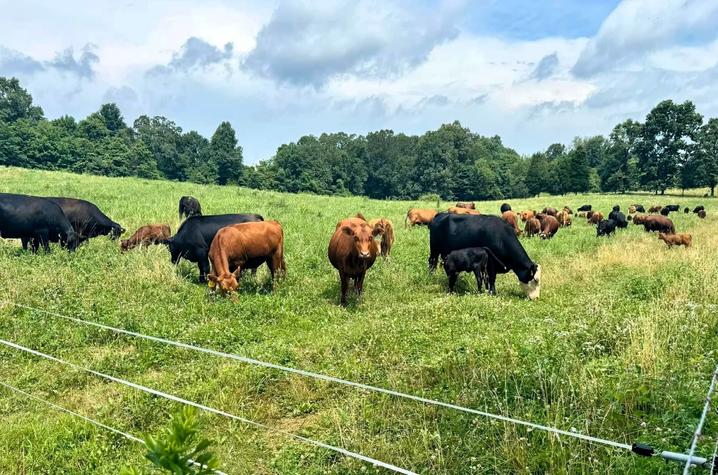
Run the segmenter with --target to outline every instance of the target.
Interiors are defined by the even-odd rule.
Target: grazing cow
[[[405,227],[407,227],[407,220],[412,226],[417,225],[429,225],[437,213],[435,210],[425,209],[413,208],[409,209],[405,218]]]
[[[196,216],[201,216],[202,212],[200,202],[195,198],[191,196],[182,196],[179,202],[179,219],[181,220],[183,216],[187,217]]]
[[[429,224],[430,240],[429,271],[434,271],[438,263],[439,256],[445,259],[453,250],[475,247],[485,247],[489,253],[488,278],[490,294],[496,294],[495,284],[496,274],[512,271],[516,274],[527,297],[532,300],[538,298],[540,294],[541,267],[531,260],[516,236],[514,229],[498,217],[486,215],[476,216],[465,216],[441,213]]]
[[[41,244],[45,252],[49,252],[49,242],[60,242],[70,251],[75,251],[79,240],[76,232],[58,204],[45,198],[16,194],[0,193],[0,237],[7,239],[21,239],[24,250],[30,243],[32,252],[37,252]]]
[[[581,212],[577,212],[576,216],[581,217],[587,217],[588,212],[584,211],[579,211]]]
[[[590,220],[592,216],[595,212],[591,210],[589,210],[588,212],[587,210],[585,217],[586,215],[587,220]]]
[[[379,233],[382,237],[380,248],[382,257],[388,258],[392,247],[395,241],[392,222],[390,220],[383,218],[370,220],[367,223],[374,229],[378,229]]]
[[[651,213],[657,213],[661,211],[663,206],[657,205],[649,208],[648,212]]]
[[[693,214],[694,213],[698,214],[697,213],[702,210],[705,210],[705,207],[702,205],[698,205],[700,206],[696,206],[693,210]]]
[[[520,213],[521,217],[521,219],[523,222],[527,222],[527,221],[535,216],[535,215],[534,211],[530,210],[525,210]]]
[[[573,215],[573,212],[570,207],[566,206],[564,206],[563,209],[563,211],[567,212],[569,215]]]
[[[341,284],[341,305],[346,307],[349,279],[353,279],[357,294],[361,294],[363,290],[363,284],[366,272],[373,264],[379,251],[377,244],[373,238],[379,234],[378,228],[372,228],[367,222],[357,218],[348,218],[337,223],[335,231],[330,240],[328,251],[328,256],[331,263],[339,272]]]
[[[633,223],[636,225],[643,225],[647,216],[648,215],[636,214],[633,219]]]
[[[660,214],[663,216],[668,216],[671,211],[672,210],[667,207],[665,207],[661,209]]]
[[[559,227],[559,222],[554,216],[546,214],[540,213],[537,216],[541,224],[541,230],[539,236],[543,239],[549,239],[553,237],[558,231]]]
[[[457,202],[455,206],[461,208],[471,209],[475,209],[475,203],[473,202]]]
[[[276,221],[262,221],[229,225],[220,229],[212,241],[209,251],[209,257],[213,271],[207,275],[211,289],[217,286],[222,294],[235,291],[238,286],[238,277],[243,269],[255,269],[266,262],[273,282],[276,274],[286,274],[286,268],[284,257],[284,238],[282,226]]]
[[[704,219],[706,218],[706,212],[704,209],[700,209],[697,214],[699,218]]]
[[[587,212],[592,210],[592,207],[589,203],[578,208],[577,211],[582,212],[580,211]]]
[[[675,212],[679,211],[680,207],[679,205],[675,204],[671,205],[666,205],[665,208],[672,212]]]
[[[595,225],[597,225],[604,217],[602,213],[600,212],[593,212],[588,220],[590,224]]]
[[[230,225],[248,222],[263,221],[263,217],[257,214],[226,214],[220,215],[194,216],[186,219],[182,224],[175,235],[165,242],[168,246],[171,256],[172,263],[178,264],[181,258],[197,263],[199,270],[199,282],[205,282],[210,269],[208,257],[210,246],[217,232],[222,228]]]
[[[562,227],[566,227],[571,226],[572,221],[571,219],[571,215],[565,210],[563,210],[558,213],[557,218],[557,219],[559,223]]]
[[[481,214],[478,210],[472,209],[454,207],[450,207],[447,211],[448,213],[464,215],[464,214],[479,215]]]
[[[503,203],[500,207],[500,211],[502,214],[506,212],[506,211],[510,211],[512,210],[511,206],[507,203]]]
[[[488,285],[488,267],[489,255],[485,248],[479,247],[475,247],[451,251],[444,260],[444,269],[449,281],[449,292],[454,292],[455,285],[460,272],[470,272],[474,273],[476,279],[478,292],[483,292],[483,285]]]
[[[686,214],[690,213],[690,209],[687,207],[684,208],[684,213]]]
[[[514,212],[509,210],[502,213],[501,218],[508,224],[514,228],[516,235],[520,235],[522,232],[519,227],[517,223],[517,217]]]
[[[165,224],[153,224],[140,227],[129,239],[122,240],[120,247],[123,252],[130,250],[138,246],[146,247],[152,244],[158,244],[166,242],[171,237],[171,231],[169,226]]]
[[[663,216],[650,215],[646,217],[643,223],[646,232],[652,232],[656,231],[663,232],[669,234],[675,234],[675,228],[673,222],[669,219]]]
[[[524,233],[527,237],[531,237],[540,233],[541,229],[541,222],[537,218],[533,217],[533,218],[528,219],[525,226]]]
[[[640,204],[634,204],[633,207],[635,207],[637,213],[638,212],[644,213],[646,212],[644,206]]]
[[[620,206],[614,206],[611,212],[608,217],[609,220],[613,220],[618,228],[627,228],[628,222],[624,214],[620,210]]]
[[[616,231],[617,223],[614,219],[608,218],[610,219],[600,221],[597,226],[597,237],[604,236],[608,236]]]
[[[79,199],[60,197],[47,198],[59,205],[70,222],[78,236],[79,243],[82,243],[88,239],[103,235],[109,235],[113,240],[118,238],[126,231],[123,227],[109,218],[94,204],[88,201]]]
[[[629,215],[635,214],[637,211],[637,207],[634,205],[630,205],[628,209]]]
[[[687,233],[670,234],[666,234],[662,232],[659,232],[659,239],[664,241],[670,249],[674,245],[678,246],[682,245],[686,247],[691,247],[692,243],[692,238],[691,234]]]
[[[557,211],[555,208],[549,207],[545,207],[542,211],[543,214],[549,215],[555,217],[557,216]]]

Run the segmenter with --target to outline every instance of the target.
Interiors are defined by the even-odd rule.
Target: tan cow
[[[395,241],[392,222],[385,218],[380,218],[378,219],[373,219],[368,221],[368,224],[374,229],[378,229],[379,233],[382,237],[380,248],[382,257],[388,258],[392,247]]]
[[[407,222],[411,224],[411,226],[418,225],[428,225],[433,219],[436,215],[437,211],[430,209],[424,209],[413,208],[409,209],[405,218],[405,227],[407,227]]]
[[[339,271],[341,286],[341,305],[346,307],[349,279],[353,279],[357,294],[361,294],[363,290],[363,284],[366,272],[374,263],[379,250],[374,237],[379,234],[379,230],[370,226],[366,221],[359,218],[348,218],[337,223],[335,231],[330,240],[328,251],[329,262]]]

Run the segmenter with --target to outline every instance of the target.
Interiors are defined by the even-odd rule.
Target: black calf
[[[482,286],[486,285],[488,290],[489,285],[488,272],[487,268],[489,257],[487,251],[481,247],[474,247],[457,250],[450,252],[444,261],[444,269],[449,279],[449,291],[453,292],[459,273],[464,272],[473,272],[477,282],[478,291],[483,292]]]

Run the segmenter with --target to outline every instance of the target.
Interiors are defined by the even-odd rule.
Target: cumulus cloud
[[[531,79],[535,79],[540,81],[548,78],[554,74],[557,69],[559,65],[558,54],[555,52],[551,54],[544,56],[539,62],[532,72],[530,76]]]
[[[622,2],[606,19],[601,26],[597,35],[590,40],[572,70],[576,76],[586,78],[607,71],[644,67],[647,54],[669,46],[702,43],[714,40],[718,34],[718,2],[711,0],[665,0],[658,2],[654,0],[634,0]]]
[[[14,76],[21,75],[29,75],[43,70],[44,68],[40,62],[18,51],[13,50],[0,46],[0,75]]]
[[[153,68],[149,72],[150,74],[167,73],[174,71],[190,71],[194,69],[201,69],[213,65],[222,63],[232,58],[234,49],[233,42],[228,42],[221,49],[197,37],[189,37],[178,51],[174,53],[170,62],[166,65],[159,65]]]
[[[71,47],[57,53],[53,59],[48,61],[39,61],[18,51],[13,50],[0,46],[0,74],[27,76],[48,70],[52,70],[77,76],[78,78],[91,79],[95,74],[93,66],[99,62],[99,57],[94,52],[94,47],[88,44],[82,50],[79,57],[75,58],[74,49]]]
[[[454,25],[459,7],[445,5],[431,10],[423,10],[414,3],[409,4],[364,0],[356,1],[342,0],[328,4],[318,4],[314,2],[292,1],[280,4],[269,21],[258,34],[256,45],[243,62],[244,67],[255,73],[282,83],[321,86],[334,77],[341,75],[356,75],[382,77],[401,72],[424,61],[436,45],[456,36],[459,32]]]

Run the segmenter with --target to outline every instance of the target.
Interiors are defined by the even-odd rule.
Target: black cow
[[[660,214],[664,216],[668,216],[671,211],[674,211],[668,207],[664,207],[660,210]]]
[[[620,206],[614,206],[611,212],[609,213],[608,218],[609,220],[613,220],[618,228],[627,228],[628,222],[625,215],[620,210]]]
[[[206,277],[210,270],[208,255],[211,243],[219,229],[234,224],[249,222],[263,221],[263,217],[257,214],[226,214],[223,215],[193,216],[184,221],[175,235],[165,242],[168,246],[171,256],[172,263],[177,264],[182,257],[199,265],[199,282],[206,282]]]
[[[108,217],[94,204],[88,201],[79,199],[60,197],[49,197],[48,199],[59,205],[70,222],[78,236],[79,244],[91,238],[103,235],[109,235],[113,240],[118,238],[126,231],[121,225],[115,222]]]
[[[603,220],[598,223],[597,230],[597,237],[604,236],[608,236],[615,232],[618,223],[613,219],[606,219],[608,220]]]
[[[702,205],[698,205],[700,206],[696,206],[693,210],[693,214],[694,213],[698,214],[697,213],[702,210],[705,210],[705,207]]]
[[[635,204],[631,206],[634,206],[637,212],[645,213],[645,208],[643,205],[637,204]]]
[[[478,292],[482,292],[484,283],[488,287],[488,278],[487,269],[489,256],[485,248],[478,247],[470,248],[457,250],[450,252],[444,261],[444,269],[449,280],[449,291],[453,292],[459,273],[464,272],[470,272],[474,273],[477,283]]]
[[[585,211],[585,212],[593,210],[592,209],[592,205],[588,204],[587,204],[578,208],[577,211],[582,212],[580,211]]]
[[[500,207],[500,211],[502,214],[507,211],[511,211],[512,210],[511,206],[507,203],[503,203]]]
[[[517,276],[528,299],[539,298],[541,267],[531,260],[516,236],[515,229],[497,216],[485,215],[459,215],[440,212],[429,225],[430,243],[429,270],[433,272],[438,264],[439,255],[445,260],[449,253],[455,250],[474,247],[485,247],[489,253],[488,277],[490,294],[496,294],[495,281],[497,273],[506,273],[512,270]]]
[[[78,244],[78,236],[62,210],[56,203],[44,198],[24,195],[0,193],[0,237],[7,238],[22,239],[23,248],[27,249],[28,243],[32,243],[32,251],[36,252],[41,244],[46,252],[49,252],[49,242],[61,242],[71,251],[75,250]]]
[[[680,206],[676,204],[672,204],[674,205],[667,205],[663,208],[666,209],[667,209],[672,212],[676,212],[680,210]]]
[[[179,219],[182,219],[183,215],[188,218],[192,216],[201,216],[202,214],[200,202],[195,198],[191,196],[182,196],[179,202]]]

